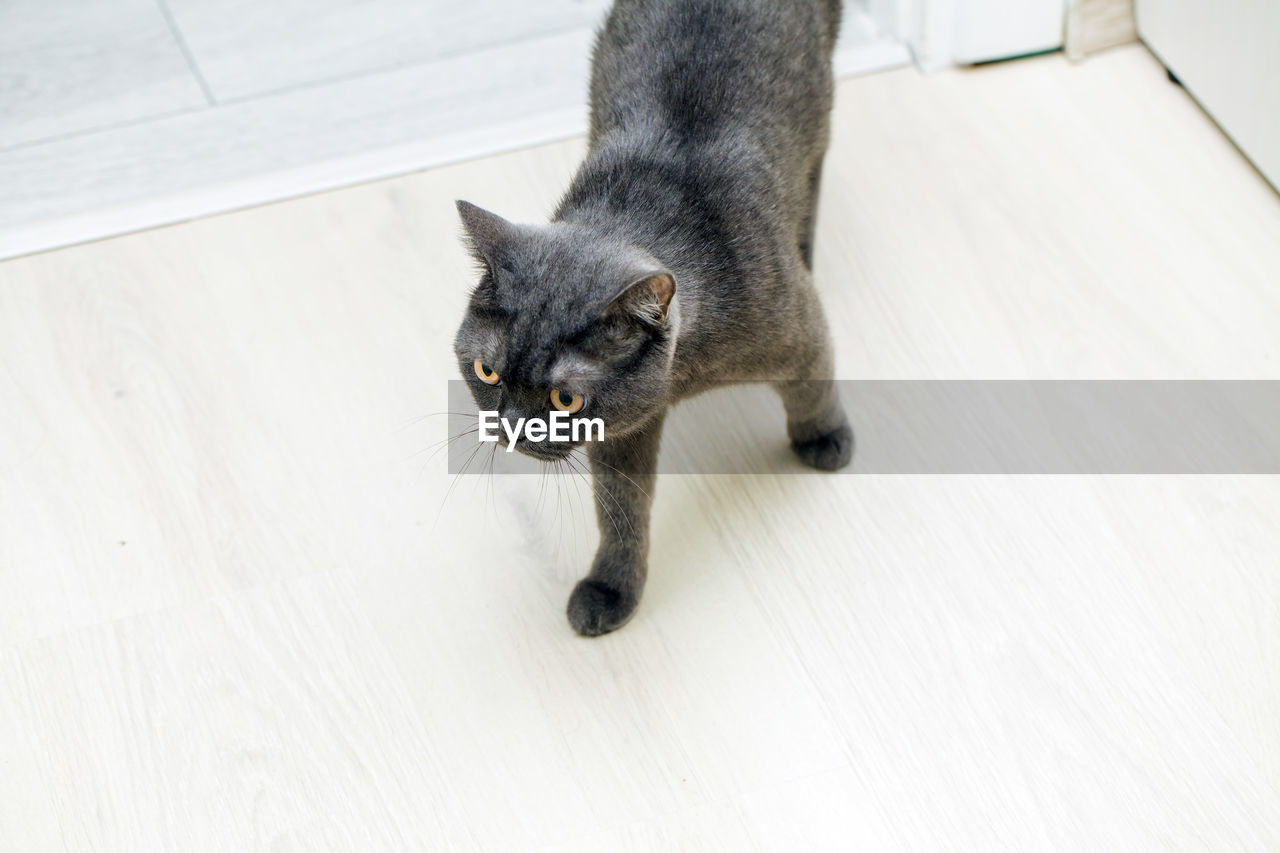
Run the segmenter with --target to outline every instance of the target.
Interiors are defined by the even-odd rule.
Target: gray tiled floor
[[[0,5],[0,149],[186,109],[204,107],[207,102],[156,0],[5,0]]]
[[[595,25],[608,4],[607,0],[548,0],[527,4],[514,0],[330,0],[8,0],[0,5],[0,149],[113,126],[226,101],[239,101],[292,89],[313,87]]]
[[[68,198],[86,200],[105,208],[134,200],[196,190],[209,184],[239,181],[408,143],[450,137],[465,129],[493,128],[499,118],[503,127],[578,102],[590,38],[584,33],[541,38],[495,57],[493,50],[477,51],[454,58],[384,73],[349,78],[326,85],[261,97],[118,128],[107,134],[82,134],[0,154],[0,255],[4,256],[3,230],[68,214]],[[519,75],[498,88],[485,73],[493,62],[538,66],[538,74]],[[557,53],[562,61],[542,61],[548,51]]]
[[[0,259],[572,136],[585,129],[585,91],[592,33],[610,0],[157,0],[0,0]],[[877,34],[868,17],[848,3],[836,73],[864,73],[906,63],[906,48]]]
[[[375,72],[595,24],[608,5],[608,0],[470,0],[375,0],[371,3],[345,0],[166,0],[195,60],[219,102],[361,74]]]

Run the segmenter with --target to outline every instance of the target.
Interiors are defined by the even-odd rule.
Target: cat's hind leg
[[[808,203],[807,212],[800,226],[800,232],[798,241],[800,254],[805,267],[811,271],[813,267],[813,247],[816,225],[822,170],[822,160],[820,159],[810,174],[808,188]]]
[[[834,471],[847,466],[852,458],[854,447],[854,434],[839,396],[836,384],[832,379],[832,360],[829,343],[824,326],[818,329],[805,348],[805,355],[795,371],[794,378],[776,381],[772,384],[782,400],[787,414],[787,429],[792,449],[805,464],[820,470]]]

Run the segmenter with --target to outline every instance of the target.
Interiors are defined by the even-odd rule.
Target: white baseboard
[[[344,187],[584,134],[588,122],[584,107],[573,107],[508,122],[502,125],[442,134],[416,141],[247,177],[197,185],[181,191],[157,194],[0,230],[0,260],[41,252]]]

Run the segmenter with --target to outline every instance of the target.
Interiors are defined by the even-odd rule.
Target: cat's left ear
[[[514,239],[516,226],[497,215],[465,201],[457,200],[456,206],[462,222],[470,239],[470,246],[477,260],[492,270],[501,264],[508,248]]]
[[[668,272],[658,272],[646,276],[631,284],[618,295],[606,309],[605,315],[626,315],[638,321],[643,325],[656,331],[666,327],[671,304],[675,291],[674,278]]]

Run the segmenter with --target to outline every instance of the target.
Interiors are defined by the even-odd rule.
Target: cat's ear
[[[457,200],[456,207],[467,234],[469,247],[476,260],[491,271],[501,264],[507,250],[514,238],[516,226],[499,216],[463,200]]]
[[[624,289],[610,304],[605,312],[605,316],[628,316],[638,321],[643,325],[654,330],[660,330],[666,326],[670,307],[675,291],[675,284],[672,276],[665,272],[657,272],[646,276],[634,282]]]

